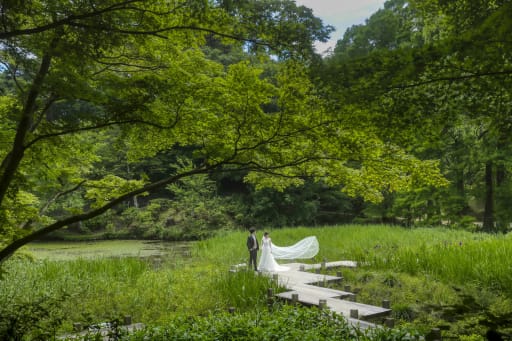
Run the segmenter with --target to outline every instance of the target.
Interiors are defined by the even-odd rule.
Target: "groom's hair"
[[[250,228],[249,231],[251,233],[255,232],[255,229],[254,228]]]

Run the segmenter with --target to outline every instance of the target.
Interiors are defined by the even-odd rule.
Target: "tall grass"
[[[79,259],[68,261],[62,261],[14,259],[7,263],[5,276],[0,284],[0,318],[14,314],[7,309],[22,306],[31,307],[27,311],[38,309],[40,299],[50,301],[58,305],[47,319],[63,319],[61,331],[71,331],[73,323],[79,322],[86,326],[122,318],[126,315],[132,316],[133,321],[142,322],[149,325],[163,323],[177,316],[195,316],[204,314],[210,311],[224,311],[229,307],[236,307],[236,311],[246,311],[259,307],[265,307],[267,288],[279,290],[270,278],[255,275],[253,271],[229,272],[227,267],[200,262],[176,267],[174,263],[170,265],[165,263],[155,269],[149,261],[135,258],[101,258],[97,259]]]
[[[268,289],[273,289],[274,294],[280,292],[285,288],[280,288],[272,279],[266,276],[257,275],[252,271],[239,271],[237,272],[223,272],[213,279],[211,288],[217,299],[218,308],[225,311],[225,307],[235,307],[240,311],[250,311],[257,307],[264,307],[267,303],[267,297]]]
[[[307,236],[316,235],[320,245],[319,254],[312,260],[297,260],[305,263],[344,260],[355,260],[362,266],[378,270],[388,270],[412,274],[426,274],[434,279],[459,285],[470,283],[492,289],[496,289],[512,294],[512,235],[492,235],[440,228],[429,228],[407,229],[393,226],[357,225],[347,225],[334,227],[280,229],[268,230],[274,243],[281,246],[290,245]],[[194,253],[197,260],[227,268],[230,264],[247,263],[248,255],[245,244],[248,233],[239,231],[226,233],[197,244]],[[257,231],[257,235],[261,238],[264,231]]]
[[[103,320],[110,320],[125,315],[133,315],[136,319],[158,317],[164,298],[168,297],[172,282],[172,273],[167,271],[154,272],[148,262],[130,258],[122,259],[80,259],[72,261],[44,261],[29,262],[25,260],[15,260],[8,263],[6,268],[7,274],[0,288],[0,297],[9,297],[14,300],[23,298],[28,304],[42,297],[56,298],[66,296],[62,308],[66,313],[66,318],[70,323],[74,322],[91,323]]]
[[[150,324],[157,324],[172,320],[175,316],[195,316],[226,309],[232,305],[239,311],[250,311],[256,307],[265,308],[266,289],[274,285],[268,278],[254,275],[250,270],[232,274],[228,271],[233,264],[248,263],[248,254],[245,244],[248,233],[244,231],[223,232],[214,238],[192,244],[192,259],[185,263],[173,258],[155,268],[150,261],[133,258],[114,258],[80,259],[66,261],[32,260],[13,258],[5,264],[6,273],[0,283],[0,301],[4,307],[14,303],[30,304],[44,298],[60,302],[59,311],[63,317],[62,330],[71,330],[73,322],[97,323],[128,315],[132,316],[133,320]],[[389,226],[372,226],[348,225],[335,227],[275,229],[269,230],[274,243],[281,246],[290,245],[307,236],[316,235],[320,245],[320,253],[313,259],[296,261],[311,262],[346,260],[356,260],[365,271],[380,271],[390,278],[396,273],[427,276],[433,280],[459,286],[468,284],[512,295],[512,236],[494,236],[440,228],[424,229],[406,229]],[[264,231],[260,230],[256,233],[260,239]]]
[[[416,248],[408,247],[399,249],[397,252],[391,253],[375,262],[374,267],[386,267],[413,274],[420,272],[429,274],[433,277],[448,282],[456,283],[461,285],[469,282],[492,289],[500,290],[512,294],[512,267],[510,261],[512,254],[512,237],[495,237],[491,239],[477,240],[467,240],[456,243],[445,242],[441,244],[424,244]]]

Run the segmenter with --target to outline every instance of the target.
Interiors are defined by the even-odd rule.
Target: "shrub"
[[[48,295],[40,297],[34,301],[17,297],[12,298],[8,300],[4,300],[0,306],[0,340],[21,340],[25,339],[32,340],[45,340],[52,339],[55,335],[58,328],[64,319],[64,315],[61,308],[62,302],[64,302],[68,295],[63,294],[56,296]]]
[[[384,328],[361,330],[348,324],[344,318],[338,314],[313,308],[308,308],[285,305],[279,305],[270,310],[254,310],[240,314],[236,313],[230,314],[223,312],[201,317],[179,317],[171,321],[167,325],[157,328],[150,328],[135,333],[127,337],[127,340],[139,341],[150,340],[258,340],[357,340],[361,341],[372,340],[420,340],[419,336],[414,332],[406,330],[396,330]]]

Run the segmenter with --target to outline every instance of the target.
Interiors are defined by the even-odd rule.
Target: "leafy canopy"
[[[236,170],[248,171],[246,179],[261,188],[270,186],[279,189],[298,184],[309,178],[331,184],[343,184],[345,192],[376,201],[382,199],[382,190],[399,190],[421,182],[436,185],[444,182],[434,162],[418,160],[391,144],[384,142],[370,129],[354,126],[327,108],[308,79],[307,68],[313,40],[324,39],[329,32],[311,12],[288,1],[272,1],[272,10],[259,13],[257,2],[161,1],[128,0],[124,1],[10,1],[2,2],[1,60],[12,88],[0,97],[0,114],[7,119],[1,123],[8,131],[2,134],[0,177],[0,208],[4,249],[0,250],[1,261],[22,245],[67,225],[92,218],[131,197],[158,189],[193,175]],[[124,154],[132,165],[165,151],[179,152],[186,149],[192,153],[193,167],[172,169],[166,178],[150,183],[142,173],[137,179],[124,179],[105,168],[100,179],[93,170],[98,165],[106,165],[107,155]],[[214,37],[238,53],[245,48],[247,60],[226,65],[208,59],[203,48]],[[47,208],[71,193],[80,193],[83,201],[63,211],[49,222],[41,218]],[[285,34],[301,27],[300,36]]]

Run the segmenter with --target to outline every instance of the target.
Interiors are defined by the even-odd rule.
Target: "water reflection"
[[[192,242],[173,242],[151,241],[142,241],[144,246],[143,250],[147,251],[154,257],[160,257],[165,256],[170,254],[175,255],[182,257],[190,257],[191,253],[190,251]]]
[[[149,255],[144,257],[139,255],[138,257],[149,261],[154,269],[159,269],[165,262],[166,266],[174,264],[176,266],[191,259],[191,246],[192,242],[172,242],[150,241],[144,241],[144,252]]]

